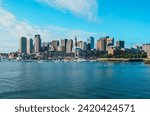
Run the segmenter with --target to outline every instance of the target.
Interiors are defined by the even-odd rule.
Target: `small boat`
[[[16,59],[17,61],[21,61],[22,59],[22,57],[17,57]]]
[[[41,60],[40,60],[36,62],[39,63],[39,64],[44,62]]]

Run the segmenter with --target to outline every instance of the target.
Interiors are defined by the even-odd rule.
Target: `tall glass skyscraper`
[[[32,40],[31,38],[27,40],[27,53],[30,54],[33,52],[33,38]]]
[[[19,53],[26,53],[27,51],[27,38],[25,37],[21,37],[19,41]]]
[[[93,50],[95,46],[94,45],[94,37],[90,37],[90,39],[89,37],[87,41],[88,47],[89,50]]]

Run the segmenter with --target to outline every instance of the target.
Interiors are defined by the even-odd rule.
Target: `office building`
[[[94,46],[95,42],[94,41],[94,37],[91,37],[87,39],[88,49],[89,50],[94,50]]]
[[[57,51],[61,52],[65,52],[65,47],[63,46],[57,46]]]
[[[123,41],[117,41],[116,43],[116,47],[119,49],[125,48],[125,42]]]
[[[97,40],[97,50],[102,51],[106,51],[106,49],[107,39],[105,38],[99,38],[101,39]]]
[[[27,51],[27,38],[25,37],[21,37],[19,40],[19,53],[26,53]]]
[[[65,39],[61,40],[61,46],[63,47],[65,52],[66,52],[67,43],[68,39]]]
[[[66,53],[72,53],[73,47],[73,40],[71,39],[67,41],[67,46]]]
[[[41,50],[42,48],[42,52],[48,51],[49,49],[49,42],[44,42],[43,41],[42,46]]]
[[[30,54],[33,52],[33,47],[34,49],[33,44],[33,38],[32,40],[31,38],[27,40],[27,53]]]
[[[34,46],[34,51],[35,53],[39,53],[41,50],[41,39],[40,35],[35,35]]]
[[[107,46],[114,46],[114,38],[107,38]]]
[[[54,40],[51,42],[51,46],[55,49],[53,50],[57,51],[57,47],[59,46],[59,41],[58,40]]]
[[[143,44],[143,45],[142,49],[145,50],[143,51],[147,53],[150,52],[150,44]]]

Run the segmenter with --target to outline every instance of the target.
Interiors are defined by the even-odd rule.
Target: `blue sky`
[[[125,40],[127,47],[145,43],[150,43],[150,36],[149,38],[150,30],[150,12],[149,8],[150,2],[149,0],[117,0],[0,0],[0,35],[2,42],[0,42],[0,52],[7,52],[16,51],[18,48],[18,40],[21,36],[25,36],[33,38],[35,34],[41,34],[42,40],[45,41],[49,41],[57,39],[69,38],[73,39],[76,34],[78,39],[86,41],[89,36],[94,36],[96,40],[103,36],[108,35],[115,38],[115,40]]]

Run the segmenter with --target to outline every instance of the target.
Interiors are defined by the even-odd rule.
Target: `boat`
[[[97,62],[97,60],[90,60],[90,62]]]
[[[75,61],[80,62],[86,62],[88,60],[84,59],[78,59]]]
[[[37,63],[39,63],[39,64],[44,62],[42,60],[38,60]]]
[[[21,61],[22,60],[22,56],[21,58],[20,56],[16,58],[17,61]]]

